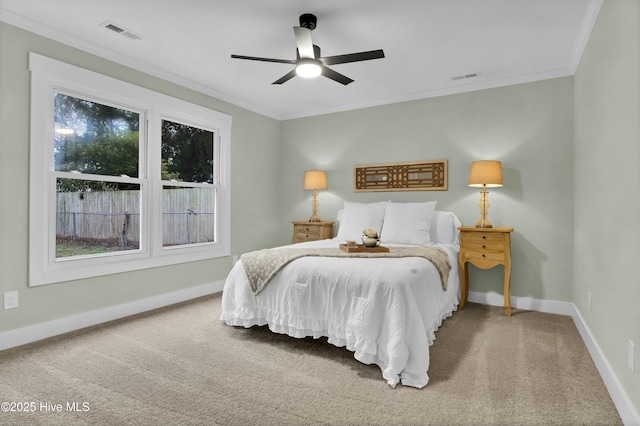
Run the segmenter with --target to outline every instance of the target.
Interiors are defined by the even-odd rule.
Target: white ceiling
[[[277,119],[286,119],[570,75],[574,73],[601,4],[602,0],[208,0],[0,0],[0,20],[197,90]],[[292,69],[292,65],[231,59],[232,54],[295,60],[296,47],[293,29],[302,13],[314,13],[318,19],[317,28],[312,32],[313,42],[321,47],[323,57],[379,49],[385,52],[385,59],[336,65],[330,67],[356,81],[346,86],[323,77],[309,80],[296,77],[281,86],[270,84]],[[105,20],[141,36],[141,40],[134,40],[101,27]],[[478,73],[477,77],[459,80],[451,77]]]

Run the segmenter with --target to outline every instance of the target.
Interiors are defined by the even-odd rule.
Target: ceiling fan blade
[[[348,85],[350,83],[355,81],[327,67],[323,66],[321,68],[321,73],[326,77],[340,83],[344,85]]]
[[[281,63],[294,64],[297,62],[294,60],[288,60],[280,59],[266,58],[249,56],[237,55],[232,54],[230,58],[241,59],[259,61],[268,62]]]
[[[311,36],[311,30],[307,28],[301,27],[293,27],[295,35],[298,52],[300,58],[304,58],[315,59],[314,50],[313,44]]]
[[[295,69],[293,70],[271,84],[277,84],[279,85],[284,83],[289,80],[295,76],[296,76],[296,71]]]
[[[376,59],[384,58],[385,56],[382,49],[376,50],[356,53],[340,55],[322,58],[320,58],[325,65],[331,65],[354,62]]]

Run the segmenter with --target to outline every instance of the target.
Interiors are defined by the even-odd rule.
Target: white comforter
[[[357,360],[366,364],[376,363],[381,369],[384,378],[393,388],[400,382],[404,385],[422,388],[428,383],[429,347],[435,339],[435,332],[443,321],[457,309],[459,292],[458,247],[453,245],[438,245],[447,251],[451,265],[447,290],[443,290],[439,274],[431,262],[423,258],[351,258],[305,257],[292,261],[278,273],[262,292],[254,297],[241,261],[236,263],[227,278],[223,291],[221,319],[228,325],[248,327],[268,324],[270,330],[297,338],[326,336],[331,344],[349,349]],[[338,241],[334,239],[291,245],[286,247],[338,247]]]

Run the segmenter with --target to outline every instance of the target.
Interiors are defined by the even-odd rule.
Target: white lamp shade
[[[319,190],[328,188],[326,174],[325,170],[313,170],[311,171],[305,171],[304,180],[304,190]]]
[[[482,161],[477,161],[472,163],[470,172],[468,185],[472,187],[499,187],[503,186],[503,179],[501,162],[493,160],[484,160]]]

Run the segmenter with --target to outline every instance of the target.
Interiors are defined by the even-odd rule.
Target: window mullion
[[[160,165],[161,149],[160,114],[157,108],[152,108],[149,112],[149,116],[147,122],[146,161],[148,184],[147,198],[148,208],[146,215],[148,219],[148,234],[146,239],[149,243],[149,251],[152,256],[156,256],[161,249],[162,243],[162,185],[160,181],[161,171]]]

